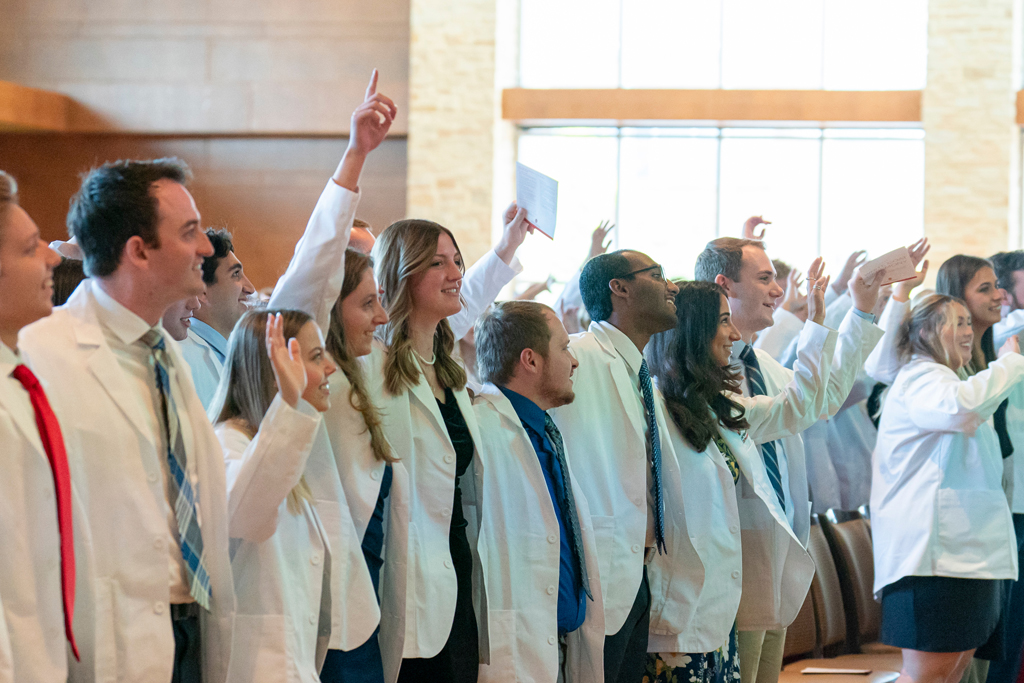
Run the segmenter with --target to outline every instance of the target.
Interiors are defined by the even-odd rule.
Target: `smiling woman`
[[[38,228],[30,217],[17,203],[17,184],[13,177],[0,170],[0,340],[11,349],[16,349],[18,331],[23,327],[50,314],[52,308],[53,270],[61,258],[41,240]]]

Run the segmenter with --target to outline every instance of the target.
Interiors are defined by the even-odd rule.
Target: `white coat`
[[[386,682],[396,681],[402,658],[431,658],[447,643],[454,617],[457,594],[457,577],[450,554],[449,540],[457,458],[434,394],[422,375],[417,385],[394,396],[383,388],[383,365],[387,352],[381,343],[375,342],[373,352],[363,360],[373,399],[382,412],[384,429],[408,476],[408,490],[392,487],[392,495],[402,495],[401,501],[394,501],[386,522],[384,560],[381,581],[381,630],[379,635]],[[486,662],[488,653],[486,604],[479,600],[481,570],[476,550],[479,525],[478,494],[482,472],[479,454],[475,449],[472,463],[460,481],[469,545],[474,551],[474,594],[482,660]],[[481,443],[481,436],[467,390],[453,391],[475,445]],[[401,514],[395,514],[394,503],[399,502]]]
[[[321,422],[321,416],[304,400],[294,409],[277,396],[270,406],[254,439],[230,422],[220,423],[215,430],[223,447],[227,470],[229,529],[232,540],[232,564],[238,604],[229,680],[238,683],[316,682],[326,654],[331,624],[330,545],[314,506],[302,499],[298,515],[288,509],[288,494],[301,479]]]
[[[15,679],[14,674],[14,666],[12,649],[2,601],[2,596],[0,596],[0,683],[14,683]]]
[[[743,405],[750,428],[741,434],[720,427],[720,433],[735,457],[742,475],[735,485],[726,460],[713,439],[702,452],[695,451],[672,420],[668,421],[674,457],[664,462],[667,554],[654,556],[649,568],[652,603],[648,650],[652,652],[702,653],[714,650],[726,643],[738,612],[743,591],[769,591],[761,601],[766,614],[759,617],[786,625],[794,620],[814,574],[814,563],[792,530],[768,476],[764,462],[755,443],[798,432],[813,422],[826,401],[826,391],[837,334],[811,321],[800,332],[795,376],[782,394],[749,398],[733,394],[729,397]],[[757,512],[756,518],[765,522],[754,529],[741,523],[741,510]],[[657,401],[665,403],[659,391]]]
[[[352,448],[348,433],[335,429],[336,423],[355,410],[350,407],[345,374],[339,371],[330,376],[331,406],[317,434],[317,441],[306,467],[306,477],[315,498],[315,506],[332,548],[331,559],[332,625],[329,648],[348,651],[357,648],[370,638],[380,621],[380,610],[361,546],[365,523],[361,530],[354,524],[353,511],[362,511],[362,506],[352,506],[340,475],[342,461],[337,456],[337,451]],[[320,196],[284,275],[278,280],[268,306],[301,310],[311,315],[326,336],[331,312],[340,294],[344,280],[345,253],[360,195],[329,180]],[[359,439],[354,431],[350,437]],[[374,505],[378,494],[373,493]]]
[[[495,385],[487,383],[473,403],[482,439],[477,448],[483,465],[483,480],[479,548],[484,575],[491,663],[481,665],[479,675],[481,683],[545,682],[555,683],[560,672],[557,617],[560,570],[560,525],[537,454],[510,401]],[[568,476],[577,508],[590,589],[595,600],[587,600],[585,622],[567,637],[567,682],[600,683],[604,680],[603,651],[605,630],[603,620],[600,579],[592,524],[586,500],[569,467]]]
[[[0,611],[0,621],[7,625],[11,675],[5,678],[0,665],[0,681],[11,680],[27,683],[47,683],[66,680],[68,653],[65,636],[61,570],[61,553],[54,482],[50,462],[42,444],[28,392],[10,375],[21,360],[0,341],[0,472],[0,549],[0,597],[4,606]],[[73,517],[81,511],[73,508]]]
[[[1017,549],[1011,513],[1001,486],[1002,460],[997,436],[989,420],[1001,402],[1024,377],[1024,356],[1012,353],[990,364],[988,369],[962,381],[954,371],[926,357],[916,356],[900,370],[889,392],[879,426],[879,434],[873,460],[871,503],[875,566],[875,592],[907,575],[996,579],[1017,579]]]
[[[642,577],[648,518],[647,473],[650,467],[646,447],[647,422],[625,360],[618,353],[612,340],[600,323],[592,323],[588,331],[571,337],[570,348],[579,362],[574,378],[574,403],[548,411],[562,434],[568,461],[587,500],[593,525],[600,571],[606,634],[615,634],[621,629],[635,601]],[[672,445],[662,407],[657,402],[655,410],[659,431],[663,464],[672,458]]]
[[[80,664],[71,661],[71,681],[113,680],[142,683],[171,680],[175,647],[169,611],[168,545],[168,500],[162,484],[159,441],[146,425],[141,403],[107,341],[97,319],[96,282],[88,279],[78,287],[64,308],[22,330],[18,346],[41,381],[62,423],[74,490],[79,494],[88,523],[81,553],[76,542],[76,609],[74,629],[83,656]],[[198,398],[176,342],[164,336],[172,362],[171,379],[187,454],[187,473],[197,494],[206,566],[211,582],[211,612],[201,610],[204,680],[218,683],[226,680],[236,602],[229,558],[225,468],[220,444]]]
[[[881,329],[850,310],[839,329],[837,345],[828,379],[824,409],[817,414],[818,408],[812,402],[794,401],[793,416],[803,414],[818,419],[834,414],[842,407],[867,356],[883,334]],[[738,630],[773,630],[788,627],[787,615],[796,615],[806,596],[780,590],[780,585],[771,582],[768,572],[755,570],[745,573],[744,589],[737,620]],[[774,437],[763,436],[761,441],[776,440],[787,502],[787,516],[798,539],[806,547],[810,531],[810,506],[805,448],[799,433]],[[770,562],[788,545],[788,538],[773,533],[763,534],[757,530],[773,529],[775,523],[764,505],[746,506],[743,497],[740,505],[741,525],[745,533],[743,548],[745,566],[755,568]],[[784,367],[765,353],[755,350],[764,379],[768,397],[782,393],[793,380],[794,372]],[[741,384],[744,395],[750,394],[745,376]],[[734,357],[738,355],[740,344],[733,344]],[[827,458],[827,453],[816,456]]]

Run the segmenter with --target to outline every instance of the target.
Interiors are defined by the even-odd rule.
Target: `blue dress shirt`
[[[562,491],[564,473],[558,465],[556,456],[545,430],[545,413],[534,402],[511,390],[499,387],[511,403],[531,441],[540,463],[559,524],[560,536],[560,566],[557,611],[557,624],[560,633],[568,633],[576,630],[584,623],[586,612],[586,593],[581,587],[559,500],[556,491]]]

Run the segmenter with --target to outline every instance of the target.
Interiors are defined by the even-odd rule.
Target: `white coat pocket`
[[[1011,554],[1016,555],[1011,517],[1003,490],[973,490],[939,489],[937,499],[937,521],[938,540],[942,550],[935,567],[937,573],[978,578],[1002,578],[1009,567],[1014,564]]]

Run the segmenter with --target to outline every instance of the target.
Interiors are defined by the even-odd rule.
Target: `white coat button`
[[[153,545],[154,549],[159,550],[163,549],[164,545],[164,540],[162,537],[158,537],[154,540]]]
[[[154,614],[160,615],[164,613],[165,609],[165,605],[161,602],[156,602],[153,607]]]
[[[641,546],[638,544],[634,544],[632,547],[632,552],[635,553],[639,553],[641,550]]]
[[[556,592],[556,588],[553,586],[548,586],[546,590],[546,591],[548,595],[552,595]]]
[[[731,575],[733,577],[732,578],[736,579],[740,577],[740,571],[736,570],[734,570]]]
[[[550,636],[548,639],[548,643],[554,645],[556,641],[556,639],[554,636]]]
[[[309,617],[309,623],[314,626],[317,622],[317,616],[311,614]]]
[[[449,569],[452,568],[452,563],[450,559],[446,559],[444,562],[444,566]]]
[[[737,525],[734,525],[730,526],[730,532],[734,534],[735,534],[739,532],[739,528]]]
[[[157,474],[153,472],[150,472],[147,477],[148,481],[152,483],[157,481]]]
[[[639,507],[643,505],[644,503],[644,499],[640,498],[638,498],[633,501],[635,505]]]
[[[555,544],[557,540],[558,540],[556,536],[552,534],[547,537],[547,541],[551,544]]]
[[[454,461],[454,457],[451,455],[446,455],[444,459],[445,462],[450,464]]]
[[[317,565],[319,564],[321,560],[321,556],[318,554],[314,554],[311,558],[311,564],[313,565]]]
[[[376,481],[380,479],[381,477],[380,473],[376,470],[371,473],[371,478]]]
[[[451,514],[451,509],[446,507],[442,511],[442,516],[448,518]]]

